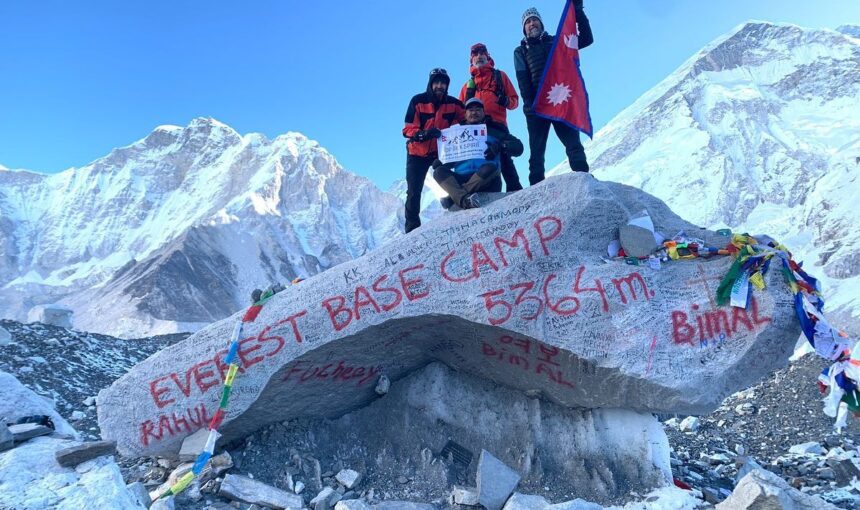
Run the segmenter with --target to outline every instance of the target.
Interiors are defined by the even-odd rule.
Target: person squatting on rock
[[[406,113],[403,134],[407,139],[407,157],[406,168],[407,194],[405,204],[405,232],[408,233],[421,225],[419,216],[421,196],[427,172],[432,163],[437,157],[437,140],[441,135],[441,130],[463,120],[463,103],[447,93],[450,80],[446,70],[441,68],[434,68],[430,73],[426,91],[416,95],[411,99]]]
[[[537,115],[532,108],[555,37],[546,32],[539,12],[534,8],[529,8],[522,14],[522,24],[524,36],[520,44],[514,51],[514,59],[516,75],[525,113],[529,138],[529,182],[533,185],[545,179],[545,154],[550,126],[554,128],[557,135],[565,147],[569,162],[573,171],[589,172],[589,168],[584,150],[577,130],[560,121],[553,121]],[[579,50],[589,46],[593,41],[592,31],[588,20],[584,13],[582,0],[574,0],[575,11],[579,32]]]
[[[495,68],[495,63],[489,54],[486,46],[481,43],[476,43],[470,49],[470,72],[471,78],[462,86],[459,97],[460,101],[464,102],[473,97],[480,99],[484,105],[485,114],[497,122],[507,126],[507,110],[515,110],[519,103],[519,98],[513,85],[506,73]],[[501,172],[508,192],[517,191],[522,189],[513,159],[508,155],[502,155],[501,164]]]
[[[479,207],[480,204],[475,193],[483,191],[488,192],[501,192],[500,161],[504,154],[515,157],[523,154],[523,145],[517,138],[510,134],[506,126],[493,120],[486,116],[483,102],[474,96],[465,103],[465,125],[474,125],[487,124],[487,147],[483,158],[475,158],[463,161],[443,164],[438,159],[433,162],[433,177],[450,196],[447,201],[443,199],[443,207],[456,204],[465,209]]]

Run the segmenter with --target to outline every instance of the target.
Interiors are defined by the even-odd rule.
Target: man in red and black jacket
[[[437,157],[437,140],[441,135],[441,130],[463,120],[464,110],[462,102],[447,94],[450,79],[445,69],[436,68],[431,71],[426,92],[413,96],[406,113],[403,134],[407,139],[407,159],[406,168],[407,194],[405,206],[405,231],[408,233],[421,225],[419,216],[421,196],[427,172],[432,163]]]

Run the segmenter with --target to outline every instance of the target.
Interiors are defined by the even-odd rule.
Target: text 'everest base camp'
[[[492,381],[485,395],[508,406],[471,410],[469,399],[457,397],[456,390],[440,392],[441,399],[455,399],[423,413],[450,434],[427,446],[439,452],[449,440],[472,453],[486,450],[528,479],[565,478],[576,496],[610,500],[628,493],[671,484],[668,443],[659,421],[649,413],[708,413],[727,397],[785,364],[800,333],[792,294],[778,270],[768,272],[765,291],[754,291],[746,308],[715,305],[715,291],[732,264],[732,257],[701,258],[654,267],[629,265],[606,258],[606,248],[618,235],[619,227],[646,210],[657,232],[683,232],[710,245],[725,245],[727,238],[684,221],[657,199],[633,187],[597,180],[589,174],[568,174],[551,179],[476,210],[444,215],[404,238],[275,294],[243,332],[238,349],[240,368],[218,442],[225,445],[270,424],[303,417],[335,418],[396,396],[377,393],[379,381],[408,381],[424,369],[427,394],[444,377],[460,377],[473,386]],[[98,421],[105,439],[115,440],[122,455],[176,457],[186,436],[205,426],[218,409],[228,344],[238,315],[212,325],[140,363],[98,396]],[[396,419],[374,424],[380,437],[404,436],[403,427],[434,427],[417,417],[410,425]],[[517,390],[527,398],[491,394],[501,387]],[[531,443],[529,458],[511,444]],[[543,437],[517,438],[538,431]],[[626,466],[614,474],[606,466]],[[467,464],[480,462],[476,453]]]

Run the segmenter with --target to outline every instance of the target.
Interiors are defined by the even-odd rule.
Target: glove
[[[508,96],[504,95],[497,97],[497,104],[504,108],[508,107],[509,101],[509,100]]]
[[[443,164],[439,159],[435,159],[432,163],[432,165],[431,165],[434,170],[442,166]]]
[[[440,129],[434,127],[430,129],[425,132],[427,139],[435,139],[440,138],[442,134]]]
[[[484,153],[485,158],[488,160],[493,160],[500,154],[502,149],[500,144],[497,142],[487,142],[487,148]]]
[[[427,136],[425,131],[423,130],[419,130],[414,136],[414,140],[419,142],[423,142],[427,140]]]

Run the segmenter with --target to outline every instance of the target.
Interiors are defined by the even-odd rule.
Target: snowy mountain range
[[[860,207],[854,202],[860,195],[860,26],[845,26],[835,30],[813,30],[785,24],[752,22],[742,25],[703,49],[601,129],[586,148],[595,177],[636,186],[664,200],[677,214],[701,226],[767,234],[787,245],[812,274],[822,277],[829,310],[842,311],[841,316],[860,332]],[[551,170],[550,175],[571,171],[566,162]]]
[[[22,171],[0,170],[0,309],[4,318],[23,320],[31,306],[56,300],[75,310],[75,328],[121,336],[136,336],[192,330],[228,315],[245,305],[252,289],[312,275],[372,249],[401,233],[402,203],[395,196],[381,191],[368,180],[344,170],[328,152],[299,133],[289,133],[270,140],[259,134],[242,135],[214,119],[196,118],[186,127],[160,126],[145,138],[83,167],[51,175]]]
[[[56,301],[75,309],[75,328],[129,338],[193,330],[241,309],[253,288],[315,274],[400,236],[405,182],[398,181],[386,192],[340,167],[332,155],[299,133],[288,133],[271,140],[260,134],[243,135],[212,118],[198,118],[185,127],[160,126],[143,139],[82,167],[51,175],[0,167],[0,317],[24,321],[30,307]],[[852,202],[860,190],[860,27],[848,26],[833,30],[811,30],[790,25],[750,22],[710,44],[600,130],[587,150],[595,176],[636,186],[666,201],[681,217],[704,226],[766,233],[788,245],[824,283],[829,308],[860,318],[860,211]],[[441,213],[432,184],[427,185],[422,205],[426,222]],[[549,174],[570,171],[565,162]]]

